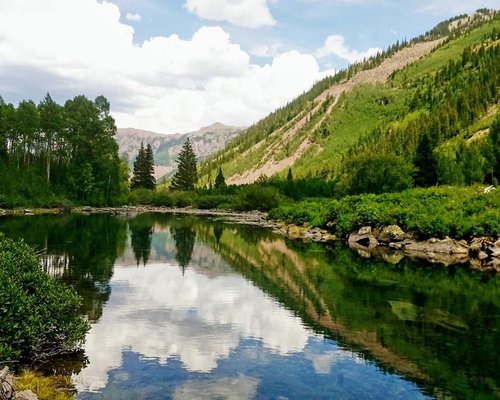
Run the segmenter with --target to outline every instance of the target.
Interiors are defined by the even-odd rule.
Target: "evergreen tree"
[[[148,189],[154,190],[156,187],[156,180],[154,176],[154,157],[151,145],[149,143],[146,148],[145,155],[146,160],[145,164],[145,168],[147,168],[146,172],[144,176],[144,187]]]
[[[193,190],[198,180],[196,158],[189,138],[187,138],[180,153],[177,161],[178,163],[178,169],[173,178],[170,188],[173,190]]]
[[[415,179],[415,185],[422,187],[428,187],[437,184],[437,169],[435,160],[432,153],[433,149],[429,133],[424,133],[420,138],[416,151],[414,162],[416,168]]]
[[[215,189],[223,189],[227,188],[227,185],[225,181],[225,178],[222,171],[221,167],[219,167],[217,177],[216,175],[214,186]]]
[[[290,167],[288,170],[287,176],[287,180],[289,181],[292,181],[293,179],[292,171]]]
[[[156,186],[156,181],[154,177],[154,159],[152,149],[149,143],[145,149],[142,141],[141,146],[138,153],[137,157],[134,163],[134,168],[133,177],[131,183],[131,189],[143,188],[147,189],[154,190]]]

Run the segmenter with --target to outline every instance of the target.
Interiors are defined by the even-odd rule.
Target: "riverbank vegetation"
[[[0,362],[9,362],[41,359],[63,353],[72,352],[81,344],[89,327],[87,322],[80,314],[81,299],[73,289],[50,277],[40,267],[40,261],[34,250],[22,241],[17,242],[0,235]]]

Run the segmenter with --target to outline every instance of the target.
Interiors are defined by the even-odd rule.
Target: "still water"
[[[470,271],[465,267],[446,268],[402,260],[395,264],[360,257],[347,248],[289,241],[262,228],[224,223],[215,219],[155,214],[144,214],[129,218],[104,215],[89,216],[21,217],[0,219],[0,230],[12,237],[21,237],[43,253],[43,266],[48,273],[72,285],[83,297],[82,311],[92,322],[83,353],[76,362],[53,362],[52,372],[71,374],[79,399],[462,399],[500,399],[500,290],[498,277]]]

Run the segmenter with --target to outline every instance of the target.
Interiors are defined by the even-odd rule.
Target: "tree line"
[[[477,183],[493,183],[500,180],[499,168],[500,156],[497,150],[500,146],[497,132],[500,118],[493,119],[485,128],[474,128],[476,121],[484,117],[492,106],[498,102],[500,91],[500,46],[498,42],[500,31],[495,28],[485,39],[482,45],[465,49],[458,60],[451,61],[434,75],[427,75],[415,81],[408,81],[404,83],[414,93],[409,97],[403,118],[384,127],[378,127],[369,134],[361,138],[357,144],[349,149],[343,158],[338,176],[350,192],[359,193],[373,189],[363,187],[362,181],[368,179],[370,174],[357,174],[372,162],[378,163],[380,169],[399,172],[398,176],[392,177],[397,181],[404,181],[403,186],[415,185],[421,187],[426,187],[438,184],[452,184],[459,185]],[[483,135],[475,133],[483,131]]]
[[[116,131],[115,121],[110,114],[110,104],[104,96],[98,96],[93,102],[82,95],[66,101],[64,105],[58,105],[48,93],[38,105],[30,100],[23,100],[16,106],[6,103],[0,98],[0,188],[0,206],[11,205],[23,205],[27,198],[36,199],[41,202],[57,202],[63,199],[103,205],[116,203],[127,186],[127,171],[118,155],[118,146],[114,138]]]

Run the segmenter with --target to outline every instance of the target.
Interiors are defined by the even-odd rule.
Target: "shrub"
[[[195,199],[194,203],[195,207],[202,209],[226,208],[228,207],[231,202],[232,197],[227,195],[216,194],[212,195],[202,195],[198,194],[198,195]]]
[[[374,193],[398,192],[412,187],[412,183],[413,166],[400,157],[392,154],[375,154],[377,155],[361,156],[356,158],[346,165],[347,173],[344,179],[344,185],[347,192],[351,194]]]
[[[75,350],[83,341],[89,326],[87,322],[79,313],[81,300],[74,290],[48,276],[41,270],[39,259],[31,248],[22,241],[17,242],[0,235],[0,360],[13,360],[29,357],[33,359],[62,352]]]
[[[236,197],[233,204],[233,208],[240,211],[249,211],[254,210],[267,211],[278,206],[280,198],[278,190],[272,187],[266,187],[258,184],[244,187],[241,188]]]

